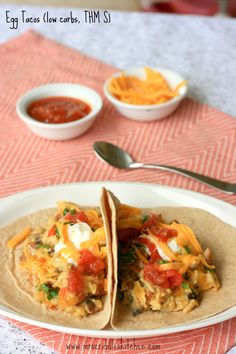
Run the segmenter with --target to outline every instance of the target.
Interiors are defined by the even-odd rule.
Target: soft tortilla
[[[112,212],[112,230],[113,236],[112,243],[115,283],[113,297],[113,305],[111,319],[112,328],[126,330],[157,329],[162,327],[179,325],[203,319],[214,315],[236,305],[236,284],[235,280],[236,262],[236,229],[226,224],[213,215],[205,211],[196,208],[174,207],[161,207],[149,209],[143,209],[144,212],[153,212],[162,215],[165,221],[168,222],[175,220],[186,224],[193,229],[204,249],[207,245],[212,251],[214,263],[216,267],[216,272],[220,280],[221,287],[217,292],[212,291],[204,292],[200,306],[189,313],[185,314],[181,312],[145,312],[137,316],[133,316],[129,307],[121,304],[117,297],[117,250],[116,215],[116,208],[119,203],[118,199],[109,192],[109,202]]]
[[[111,311],[112,272],[111,240],[109,226],[106,214],[104,195],[103,193],[101,200],[100,209],[103,219],[106,232],[107,240],[108,274],[108,294],[103,298],[104,306],[102,310],[96,313],[83,318],[78,318],[65,312],[48,310],[45,306],[37,302],[30,294],[30,288],[27,273],[24,274],[18,265],[20,257],[22,253],[22,244],[18,245],[14,251],[9,250],[6,245],[7,241],[13,236],[18,233],[27,226],[31,226],[33,228],[37,226],[46,226],[48,219],[52,217],[55,213],[55,209],[40,210],[30,215],[25,216],[0,229],[0,264],[1,274],[0,297],[0,304],[4,305],[30,318],[55,324],[72,327],[77,327],[83,329],[102,329],[109,323]],[[98,209],[93,207],[93,209]]]

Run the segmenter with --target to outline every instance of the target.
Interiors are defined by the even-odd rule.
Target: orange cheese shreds
[[[139,208],[134,207],[126,205],[127,204],[120,204],[118,207],[117,216],[118,220],[123,219],[133,216],[131,217],[138,217],[140,220],[141,213],[141,209]]]
[[[157,267],[162,271],[171,270],[173,269],[179,271],[182,265],[182,263],[177,261],[175,262],[169,262],[165,264],[161,264]]]
[[[12,239],[10,239],[7,243],[8,248],[13,248],[17,246],[17,245],[26,239],[26,238],[30,233],[31,232],[31,228],[30,227],[26,227],[26,228],[22,230],[19,234],[15,235]]]
[[[142,225],[142,224],[141,220],[134,217],[131,217],[126,219],[120,220],[118,220],[117,223],[117,227],[118,229],[129,228],[134,228],[139,229]]]
[[[59,231],[62,227],[62,233],[64,241],[66,244],[70,243],[68,232],[68,224],[60,224],[61,227],[58,228]],[[60,231],[59,232],[60,234]]]
[[[141,216],[141,209],[123,204],[120,204],[118,208],[117,215],[117,220],[118,218],[117,224],[117,228],[120,229],[124,228],[128,228],[130,227],[139,229],[142,225]]]
[[[90,227],[95,228],[99,228],[103,226],[103,224],[102,217],[97,214],[99,213],[95,210],[86,210],[85,213],[87,215],[88,219],[88,223]]]
[[[148,264],[149,262],[148,261],[142,254],[138,249],[138,248],[134,246],[135,251],[138,257],[139,257],[143,264]]]
[[[176,230],[178,234],[176,238],[176,241],[179,246],[183,247],[187,245],[191,248],[191,252],[194,254],[198,254],[203,253],[203,251],[195,235],[192,230],[188,226],[183,224],[179,224],[175,222],[171,223],[173,224],[167,225],[169,224],[160,223],[160,227],[167,228]]]
[[[146,105],[159,104],[167,101],[179,95],[179,89],[185,85],[186,85],[186,80],[179,83],[175,89],[171,88],[168,83],[162,75],[162,74],[150,68],[146,67],[145,69],[146,79],[142,80],[136,77],[132,76],[125,76],[122,72],[119,77],[114,77],[111,81],[109,85],[109,89],[112,94],[118,99],[126,103],[138,105]]]
[[[95,231],[92,236],[90,240],[82,242],[81,241],[80,247],[83,248],[87,248],[89,249],[95,245],[104,242],[105,244],[106,237],[104,227],[101,227]]]

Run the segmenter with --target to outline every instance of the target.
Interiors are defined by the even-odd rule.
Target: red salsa
[[[67,97],[48,97],[32,102],[28,108],[27,113],[34,119],[41,122],[55,124],[67,123],[75,121],[80,119],[84,117],[90,113],[91,107],[85,102],[81,100],[73,98]]]
[[[146,264],[143,270],[144,279],[149,282],[155,285],[159,286],[163,288],[171,288],[179,287],[181,284],[183,280],[182,275],[177,271],[173,269],[168,270],[164,271],[159,270],[157,265],[155,264]]]

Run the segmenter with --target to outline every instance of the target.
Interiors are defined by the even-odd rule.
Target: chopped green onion
[[[212,269],[204,266],[204,269],[209,272],[215,272],[215,269]]]
[[[184,245],[186,246],[183,246],[187,253],[190,254],[191,251],[188,245]]]
[[[35,248],[37,249],[42,248],[46,248],[47,249],[51,248],[51,246],[47,244],[36,243]]]
[[[165,264],[170,262],[166,260],[165,260],[161,260],[160,259],[159,264]]]
[[[49,287],[45,284],[41,284],[38,288],[37,290],[40,291],[48,292],[49,291]]]
[[[75,209],[71,209],[70,212],[71,215],[75,215],[76,211]]]
[[[47,296],[47,299],[50,300],[58,296],[58,290],[57,289],[54,289],[50,290],[50,291]]]
[[[142,223],[146,222],[149,218],[149,215],[145,214],[143,216],[142,214],[141,221]]]
[[[199,294],[195,291],[193,289],[192,293],[188,294],[188,298],[191,299],[197,299],[199,296]]]
[[[60,234],[58,229],[56,225],[55,226],[55,230],[57,238],[60,238]]]
[[[182,288],[186,290],[189,289],[190,289],[189,284],[186,282],[182,282]]]
[[[63,222],[63,225],[69,225],[74,226],[72,225],[76,224],[70,221],[66,221],[68,222]]]
[[[63,216],[65,216],[69,211],[68,207],[67,209],[66,207],[63,211]]]
[[[46,283],[42,284],[36,289],[39,291],[44,291],[48,300],[50,300],[58,296],[59,289],[57,288],[50,287],[46,284],[44,284]]]

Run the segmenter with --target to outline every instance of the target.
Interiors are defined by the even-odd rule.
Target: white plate
[[[11,196],[0,200],[0,227],[19,217],[40,209],[55,206],[56,201],[61,200],[69,200],[87,205],[98,205],[99,197],[102,185],[116,194],[124,203],[131,204],[141,207],[149,207],[169,205],[172,206],[184,206],[201,208],[208,211],[222,219],[236,228],[236,208],[232,205],[205,195],[186,190],[153,184],[116,182],[89,182],[87,183],[82,183],[52,186],[28,191]],[[233,307],[217,315],[189,324],[178,326],[169,327],[153,330],[132,331],[96,330],[86,330],[51,324],[35,320],[24,316],[3,306],[0,306],[0,314],[26,323],[53,330],[76,335],[103,338],[133,338],[153,336],[168,334],[199,328],[218,323],[236,316],[236,306]]]

